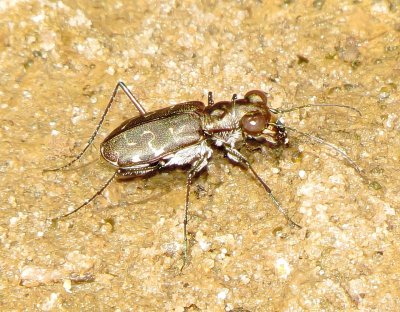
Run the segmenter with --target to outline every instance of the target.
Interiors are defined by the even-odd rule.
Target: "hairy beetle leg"
[[[188,217],[190,190],[191,185],[193,181],[193,177],[195,176],[207,165],[208,161],[208,156],[204,155],[194,163],[187,176],[186,188],[185,211],[183,226],[184,226],[184,238],[183,253],[184,251],[183,258],[183,262],[182,266],[180,270],[182,271],[185,266],[187,262],[188,256],[188,246],[187,231]]]
[[[286,210],[282,206],[272,193],[271,189],[269,187],[265,182],[257,173],[252,166],[248,160],[237,150],[228,146],[224,146],[225,149],[227,153],[228,158],[238,163],[243,165],[250,170],[263,187],[273,202],[278,211],[282,213],[291,226],[297,227],[297,228],[301,229],[302,227],[291,219]]]
[[[81,158],[83,155],[92,144],[98,133],[105,119],[105,118],[109,111],[113,102],[114,102],[118,89],[121,88],[142,116],[146,113],[145,109],[143,107],[139,102],[134,96],[123,81],[119,81],[116,86],[108,103],[104,111],[100,121],[96,127],[95,131],[93,133],[90,138],[87,142],[83,150],[71,161],[64,165],[60,167],[54,168],[44,169],[43,172],[53,171],[57,171],[65,169],[69,167]]]

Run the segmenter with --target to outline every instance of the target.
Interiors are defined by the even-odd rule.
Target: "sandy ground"
[[[400,304],[399,208],[400,108],[400,4],[396,1],[196,1],[191,3],[184,1],[44,1],[2,0],[0,4],[0,288],[1,311],[153,311],[394,311]],[[209,89],[214,92],[216,100],[229,100],[234,92],[242,96],[247,90],[260,89],[269,92],[270,106],[286,108],[307,104],[330,103],[349,105],[361,111],[362,116],[348,109],[324,107],[298,110],[284,115],[286,125],[321,137],[341,148],[364,170],[367,179],[361,178],[349,164],[329,148],[290,132],[289,148],[272,150],[267,148],[245,153],[296,222],[304,227],[300,230],[290,227],[248,171],[233,165],[216,153],[207,171],[194,182],[188,230],[190,237],[189,263],[181,273],[185,172],[178,170],[161,173],[150,178],[112,184],[100,197],[83,210],[59,222],[50,221],[80,204],[98,190],[114,171],[98,158],[101,139],[123,120],[138,114],[124,96],[119,96],[98,139],[80,163],[67,171],[43,173],[43,169],[63,164],[80,151],[92,133],[118,79],[126,82],[148,111],[190,100],[206,101]]]

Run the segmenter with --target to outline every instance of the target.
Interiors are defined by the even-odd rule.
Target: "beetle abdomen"
[[[104,158],[113,165],[122,168],[128,168],[139,164],[156,162],[165,156],[183,148],[200,142],[203,138],[200,116],[194,112],[183,112],[164,117],[151,120],[126,130],[122,128],[127,122],[121,124],[121,132],[111,137],[109,137],[101,144],[101,153]],[[140,117],[134,117],[131,121],[135,119]]]

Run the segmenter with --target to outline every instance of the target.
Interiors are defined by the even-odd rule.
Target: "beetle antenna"
[[[355,161],[350,158],[346,153],[346,152],[335,145],[317,136],[307,133],[303,132],[291,127],[285,126],[285,129],[295,132],[303,136],[305,136],[314,141],[327,146],[335,151],[341,155],[357,172],[362,178],[367,179],[366,177],[359,166],[357,165]]]
[[[339,104],[305,104],[307,105],[298,106],[287,109],[271,108],[269,108],[270,111],[275,114],[291,112],[297,110],[299,110],[303,108],[316,107],[339,107],[349,109],[354,111],[360,115],[361,116],[362,116],[361,112],[357,109],[351,106]]]
[[[71,211],[65,214],[55,218],[52,220],[59,220],[63,218],[67,217],[73,214],[90,203],[106,189],[116,177],[120,170],[116,170],[110,179],[105,183],[103,187],[96,192],[90,199],[85,200],[83,204]]]

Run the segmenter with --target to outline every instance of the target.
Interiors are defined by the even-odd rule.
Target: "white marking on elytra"
[[[125,141],[128,146],[133,146],[137,145],[137,142],[131,141],[129,140],[131,139],[133,139],[128,136],[128,132],[124,132],[123,135],[123,137]]]
[[[140,162],[141,160],[140,155],[132,155],[131,159],[130,157],[130,162],[134,163],[136,162]]]
[[[151,134],[152,136],[152,138],[148,141],[147,145],[148,144],[149,149],[153,152],[155,156],[158,156],[164,153],[165,151],[164,147],[162,147],[158,149],[157,148],[153,146],[153,142],[156,138],[153,132],[149,131],[144,131],[141,136],[143,137],[143,136],[147,134]]]

